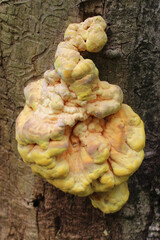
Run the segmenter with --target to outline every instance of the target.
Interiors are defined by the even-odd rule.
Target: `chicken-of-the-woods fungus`
[[[129,193],[127,183],[127,179],[135,172],[142,162],[144,155],[143,149],[145,144],[145,135],[143,122],[137,114],[126,104],[122,104],[123,100],[123,94],[120,87],[99,80],[99,72],[92,60],[83,58],[80,54],[81,51],[97,52],[101,50],[107,41],[107,37],[105,32],[106,24],[102,17],[97,16],[86,19],[83,23],[70,24],[67,29],[64,36],[64,41],[59,44],[55,55],[54,70],[49,70],[45,72],[43,78],[29,84],[24,91],[26,102],[25,107],[18,117],[16,123],[16,138],[18,142],[18,150],[25,163],[30,165],[33,172],[44,178],[50,183],[65,192],[71,193],[80,196],[89,196],[94,207],[98,208],[105,213],[111,213],[119,210],[125,203],[129,197]]]

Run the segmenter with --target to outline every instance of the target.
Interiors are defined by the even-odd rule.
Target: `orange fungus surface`
[[[143,149],[145,144],[145,136],[143,123],[139,116],[126,104],[122,104],[123,100],[123,94],[120,87],[101,81],[100,82],[98,70],[92,60],[83,58],[80,54],[81,51],[97,52],[101,50],[107,41],[107,36],[105,32],[106,24],[102,17],[96,16],[85,20],[84,22],[75,24],[70,24],[67,29],[64,36],[64,41],[59,43],[55,56],[54,70],[49,70],[44,73],[44,77],[35,82],[31,82],[24,90],[26,103],[24,108],[18,117],[16,123],[16,137],[18,144],[18,150],[25,163],[29,164],[33,172],[44,178],[50,183],[63,191],[80,196],[89,196],[94,207],[98,208],[105,213],[111,213],[117,211],[122,207],[129,197],[129,193],[127,183],[128,178],[136,171],[141,164],[144,157]]]

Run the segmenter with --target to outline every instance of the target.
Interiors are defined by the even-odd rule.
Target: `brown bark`
[[[82,1],[78,0],[0,0],[0,20],[1,26],[0,38],[1,60],[0,64],[1,96],[1,145],[0,184],[0,239],[5,240],[50,240],[76,239],[95,240],[103,239],[124,240],[160,240],[160,215],[158,205],[160,191],[159,168],[160,170],[158,145],[159,135],[158,130],[159,112],[158,99],[160,86],[158,81],[159,65],[159,43],[158,35],[159,13],[158,0],[140,0],[136,1],[126,0],[119,1],[103,0]],[[23,88],[30,82],[42,75],[44,71],[52,67],[54,54],[58,43],[63,39],[64,31],[69,23],[78,22],[94,15],[102,15],[108,24],[107,32],[109,40],[103,51],[97,54],[84,54],[85,56],[93,59],[100,72],[100,78],[109,82],[118,84],[124,92],[124,102],[129,104],[144,120],[146,129],[146,138],[145,159],[139,170],[129,180],[130,197],[128,202],[122,210],[117,213],[110,215],[103,214],[98,210],[93,208],[88,198],[80,198],[61,192],[45,181],[35,176],[27,165],[21,160],[16,148],[15,133],[15,120],[24,104]]]

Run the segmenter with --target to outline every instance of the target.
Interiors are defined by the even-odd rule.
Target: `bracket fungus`
[[[64,41],[59,43],[55,56],[55,70],[49,70],[44,73],[44,77],[38,81],[32,82],[26,87],[24,91],[26,103],[24,108],[18,117],[16,123],[16,137],[18,144],[18,150],[25,163],[29,164],[33,172],[44,178],[50,183],[63,191],[80,196],[89,196],[94,207],[98,208],[105,213],[111,213],[119,210],[125,203],[129,197],[129,193],[127,183],[127,179],[135,172],[142,162],[144,155],[143,149],[145,144],[145,135],[143,122],[137,114],[126,104],[122,104],[123,100],[123,94],[120,87],[99,80],[99,75],[98,70],[92,60],[83,58],[80,54],[81,51],[97,52],[101,50],[107,41],[107,37],[105,32],[106,24],[102,17],[97,16],[87,19],[83,23],[70,24],[67,29],[64,36]]]

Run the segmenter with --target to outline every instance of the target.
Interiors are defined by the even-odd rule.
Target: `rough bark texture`
[[[158,92],[160,88],[160,82],[158,82],[160,42],[158,38],[159,12],[159,0],[139,0],[135,1],[129,0],[91,0],[33,0],[0,0],[0,7],[0,45],[1,59],[0,63],[1,99],[1,139],[0,188],[0,240],[7,240],[57,240],[70,239],[101,240],[105,239],[122,240],[160,240],[160,213],[158,208],[160,193],[160,171],[158,142],[159,136],[158,130],[159,112]],[[146,137],[145,160],[137,173],[133,175],[129,181],[130,197],[128,202],[122,210],[112,215],[104,215],[98,210],[93,208],[88,198],[80,198],[61,192],[45,181],[35,176],[21,159],[16,149],[15,132],[15,120],[24,104],[23,88],[30,82],[42,75],[45,70],[52,68],[54,55],[57,45],[63,38],[64,31],[69,23],[78,22],[94,15],[102,15],[108,24],[107,32],[109,40],[102,52],[98,54],[83,54],[93,59],[100,72],[100,78],[119,85],[124,93],[124,102],[129,104],[144,120],[146,129]]]

